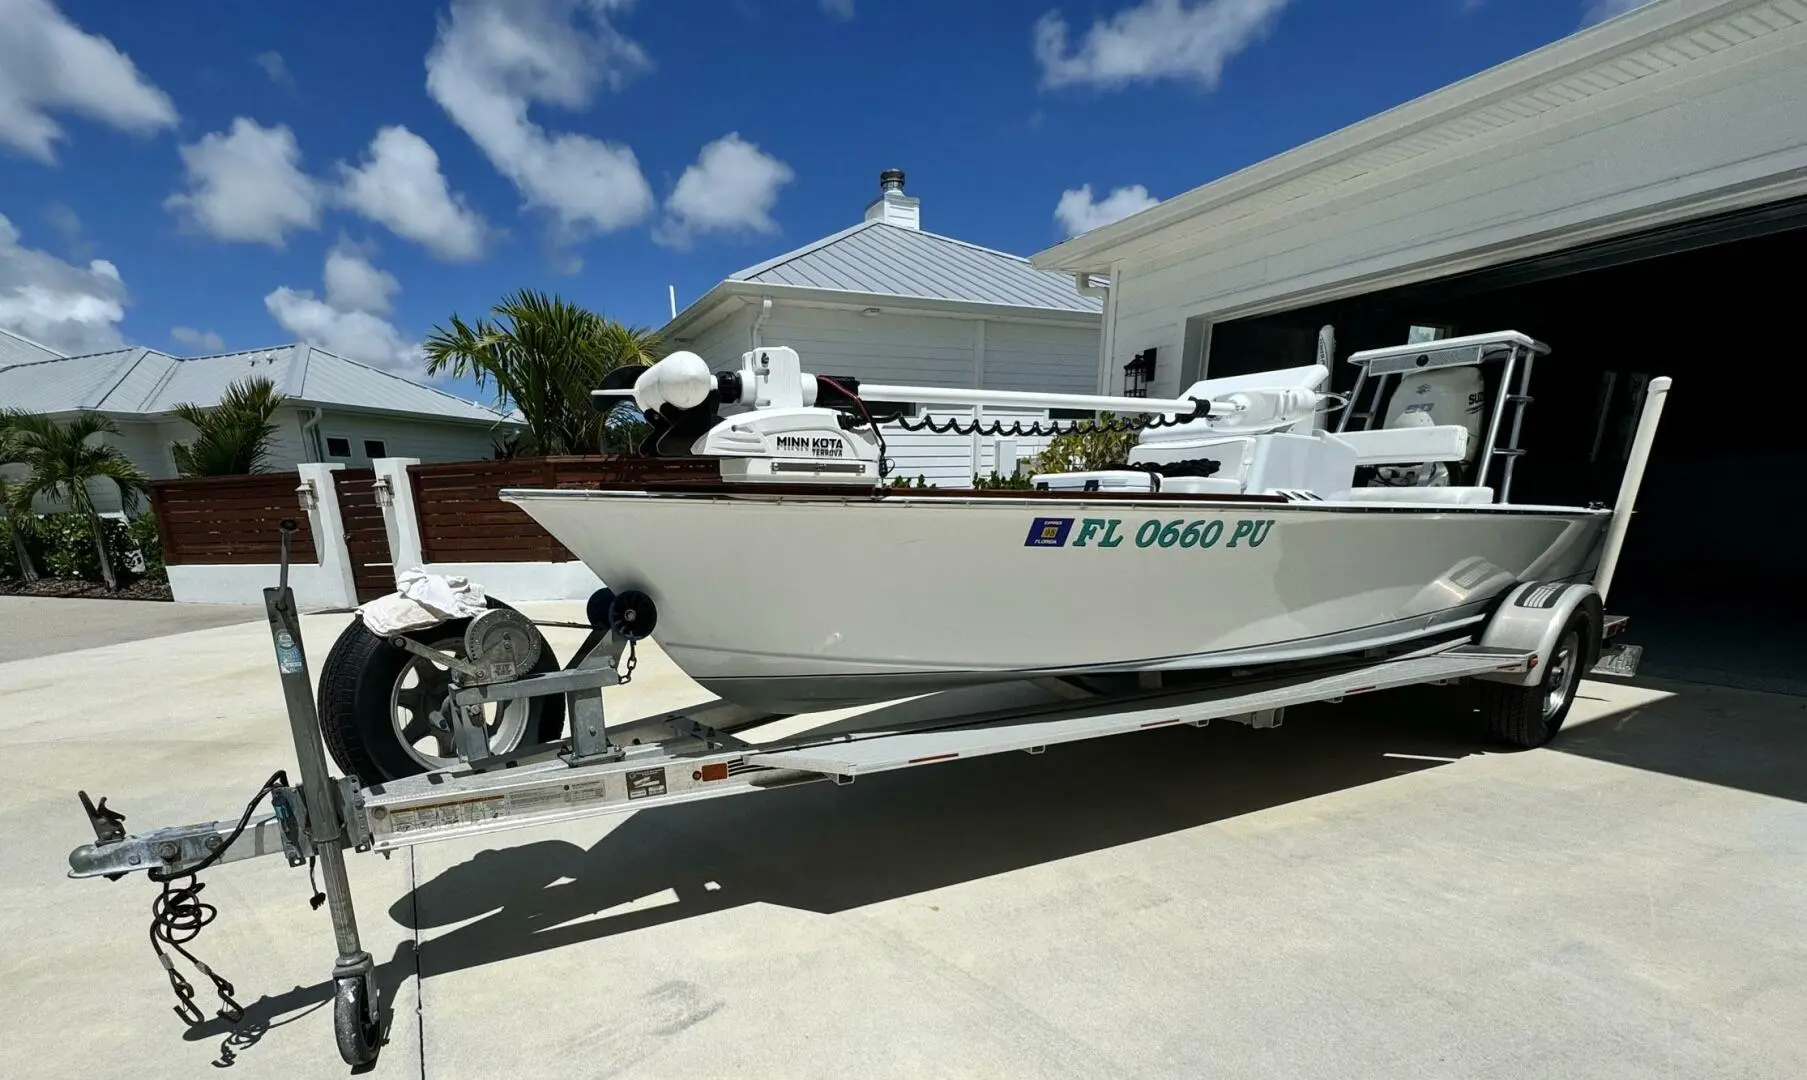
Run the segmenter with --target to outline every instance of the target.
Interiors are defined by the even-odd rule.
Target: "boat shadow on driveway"
[[[931,768],[861,777],[854,785],[810,784],[724,805],[706,801],[633,815],[589,848],[560,839],[484,851],[422,883],[389,907],[389,917],[416,932],[446,929],[419,947],[405,942],[377,971],[385,1004],[411,975],[426,978],[756,903],[833,913],[1155,837],[1429,768],[1487,749],[1469,721],[1472,700],[1464,688],[1416,688],[1290,711],[1283,728],[1261,732],[1226,722],[1050,747],[1043,755],[1007,754]],[[1744,694],[1765,704],[1746,708],[1720,691],[1674,686],[1675,694],[1564,732],[1552,750],[1807,802],[1807,700]],[[325,982],[249,1003],[243,1027],[261,1025],[331,998]],[[227,1035],[230,1027],[218,1021],[190,1030],[191,1040]]]

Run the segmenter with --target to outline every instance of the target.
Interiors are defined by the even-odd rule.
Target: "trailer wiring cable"
[[[192,1027],[206,1019],[194,1003],[195,987],[177,968],[164,946],[182,955],[211,981],[222,1003],[218,1016],[234,1024],[243,1017],[243,1008],[233,997],[236,988],[186,947],[218,916],[218,907],[199,899],[205,884],[197,879],[200,872],[216,863],[245,830],[258,805],[278,789],[289,786],[286,770],[278,770],[266,781],[249,802],[235,827],[222,843],[194,866],[179,872],[150,868],[147,875],[162,888],[153,901],[149,937],[154,953],[168,977],[178,1002],[173,1011]]]

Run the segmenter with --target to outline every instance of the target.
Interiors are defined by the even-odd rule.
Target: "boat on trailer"
[[[387,1025],[373,958],[361,945],[344,852],[401,850],[419,844],[857,777],[1221,719],[1271,729],[1289,707],[1396,687],[1477,680],[1482,719],[1493,738],[1522,748],[1543,745],[1563,723],[1585,670],[1631,674],[1635,646],[1594,663],[1622,620],[1605,614],[1604,602],[1670,382],[1652,379],[1614,508],[1517,505],[1508,498],[1532,363],[1545,348],[1519,334],[1499,334],[1361,353],[1355,395],[1327,395],[1322,367],[1197,383],[1183,399],[1155,400],[874,386],[804,374],[790,349],[756,349],[738,371],[716,374],[683,353],[626,377],[652,422],[649,450],[686,453],[719,472],[704,486],[510,494],[612,584],[590,598],[586,641],[561,666],[535,623],[504,604],[411,630],[378,632],[368,610],[344,629],[323,664],[316,696],[288,571],[293,522],[284,522],[279,583],[263,594],[299,774],[274,773],[237,817],[128,833],[120,812],[77,793],[95,839],[69,853],[70,876],[118,878],[142,870],[163,889],[153,907],[150,941],[191,1033],[244,1019],[234,986],[192,951],[211,915],[197,876],[216,864],[275,854],[319,874],[336,941],[330,993],[339,1056],[354,1067],[376,1061]],[[884,430],[860,390],[877,400],[1080,407],[1139,418],[1140,438],[1124,469],[1036,475],[1032,492],[897,492],[883,487]],[[725,699],[610,725],[602,692],[632,680],[635,642],[650,636]],[[922,688],[948,690],[866,713],[864,727],[805,725],[782,736],[760,726],[785,706],[864,700]],[[1042,696],[978,705],[960,698],[1014,688],[971,686],[1009,677]],[[211,983],[220,1004],[209,1021],[176,955]],[[407,747],[413,723],[432,728],[445,756],[421,758]],[[1500,363],[1491,400],[1479,368]]]
[[[1327,392],[1330,372],[1323,364],[1201,381],[1173,400],[866,384],[805,373],[795,350],[768,346],[744,354],[739,370],[712,374],[697,355],[677,352],[598,395],[605,408],[630,396],[654,427],[643,453],[719,462],[716,484],[502,491],[616,591],[648,597],[658,616],[653,638],[685,673],[725,700],[784,713],[853,705],[998,680],[1261,667],[1471,634],[1516,584],[1589,581],[1602,562],[1612,509],[1512,503],[1510,495],[1533,364],[1549,347],[1517,332],[1502,332],[1355,353],[1356,391],[1346,398]],[[1032,491],[886,488],[885,423],[868,401],[1094,409],[1140,431],[1124,468],[1034,475]]]

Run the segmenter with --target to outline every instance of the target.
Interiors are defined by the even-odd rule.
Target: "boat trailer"
[[[213,915],[197,901],[199,873],[216,864],[281,854],[291,867],[317,868],[321,888],[312,902],[329,910],[337,948],[333,972],[335,1041],[347,1065],[373,1063],[385,1038],[371,956],[361,945],[344,852],[390,852],[412,845],[826,781],[846,786],[861,776],[1016,751],[1039,754],[1050,745],[1225,719],[1264,729],[1281,725],[1286,708],[1388,689],[1477,678],[1494,680],[1504,689],[1539,690],[1555,667],[1536,647],[1455,642],[1342,666],[1174,689],[1145,677],[1128,689],[1101,691],[1079,680],[1060,680],[1049,704],[923,720],[881,731],[795,736],[770,745],[745,742],[733,733],[779,718],[720,702],[610,726],[604,718],[602,689],[622,683],[616,662],[637,631],[622,622],[595,628],[570,665],[553,673],[496,681],[472,680],[456,692],[458,766],[367,786],[330,774],[293,592],[287,583],[287,540],[294,523],[285,522],[281,583],[263,593],[298,766],[298,781],[274,774],[239,817],[127,835],[122,813],[78,793],[96,838],[70,852],[70,876],[119,878],[141,870],[164,887],[153,909],[152,944],[178,998],[177,1014],[192,1026],[205,1022],[193,988],[164,949],[181,954],[214,985],[220,1019],[233,1024],[243,1015],[231,985],[185,947]],[[569,734],[563,741],[492,758],[469,706],[553,694],[571,703]],[[1522,585],[1501,610],[1541,630],[1598,598],[1588,585],[1560,586],[1567,603],[1549,607]],[[1596,672],[1631,675],[1637,656],[1634,646],[1601,651]],[[1616,635],[1625,620],[1601,619],[1600,635]],[[1571,698],[1578,673],[1569,673],[1563,691]],[[488,613],[526,620],[508,608]]]

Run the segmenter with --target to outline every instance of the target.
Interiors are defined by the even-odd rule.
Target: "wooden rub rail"
[[[719,481],[719,464],[710,460],[601,456],[597,457],[556,457],[414,465],[408,469],[419,520],[423,556],[427,562],[573,562],[575,557],[518,508],[497,498],[504,488],[558,488],[569,489],[644,484],[702,486]]]
[[[298,527],[292,539],[291,556],[295,563],[316,563],[318,558],[307,515],[300,510],[296,492],[298,477],[292,473],[153,481],[150,498],[166,563],[173,565],[196,564],[276,564],[280,554],[280,521],[294,519]]]

